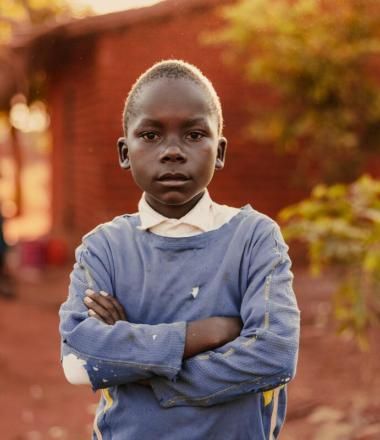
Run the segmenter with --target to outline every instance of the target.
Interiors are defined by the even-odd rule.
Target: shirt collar
[[[169,222],[175,224],[184,224],[196,227],[205,233],[209,229],[210,217],[210,211],[213,203],[207,189],[206,189],[204,194],[198,202],[186,215],[179,219],[173,219],[163,216],[152,208],[147,202],[145,198],[145,194],[144,192],[138,204],[138,208],[141,222],[141,225],[137,227],[142,230],[147,230],[165,222]]]

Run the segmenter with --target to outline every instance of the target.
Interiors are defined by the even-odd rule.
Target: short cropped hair
[[[223,128],[223,117],[220,99],[215,90],[211,82],[196,66],[181,60],[171,59],[161,61],[155,64],[143,73],[138,78],[132,87],[126,99],[123,114],[123,126],[125,135],[127,134],[128,124],[131,115],[135,115],[135,107],[138,96],[144,85],[148,84],[158,79],[164,78],[185,79],[192,81],[204,89],[208,97],[208,102],[211,112],[216,114],[218,123],[218,132],[220,136]]]

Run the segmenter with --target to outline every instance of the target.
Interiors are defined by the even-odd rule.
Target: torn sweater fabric
[[[76,262],[71,277],[69,297],[60,309],[63,356],[72,354],[83,360],[94,389],[104,389],[94,425],[94,438],[120,440],[153,439],[159,436],[166,439],[249,439],[256,440],[276,438],[284,420],[286,403],[286,383],[294,376],[298,350],[299,328],[299,313],[292,287],[292,276],[287,249],[277,225],[272,220],[248,206],[218,229],[189,237],[176,238],[159,236],[145,230],[138,230],[139,217],[126,215],[100,226],[84,237],[82,244],[76,251]],[[182,361],[185,340],[186,322],[211,316],[239,316],[244,324],[240,337],[219,348]],[[127,312],[128,321],[120,321],[111,327],[88,315],[83,300],[87,288],[105,291],[115,296]],[[135,383],[141,379],[150,380],[151,388]]]

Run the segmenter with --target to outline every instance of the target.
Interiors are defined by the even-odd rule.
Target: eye
[[[186,136],[186,138],[192,141],[199,141],[205,136],[204,133],[197,131],[191,131],[193,132],[189,132]]]
[[[158,140],[159,137],[157,133],[153,132],[145,132],[141,134],[140,137],[144,139],[144,140],[149,142]]]

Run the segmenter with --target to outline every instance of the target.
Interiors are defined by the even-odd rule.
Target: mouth
[[[181,173],[165,173],[158,178],[159,181],[186,181],[190,179],[185,175]]]
[[[191,179],[187,176],[181,173],[166,173],[158,177],[158,181],[166,186],[179,186],[184,184],[190,180]]]

